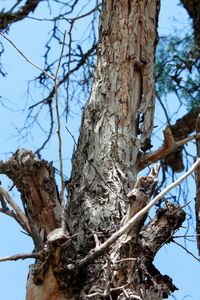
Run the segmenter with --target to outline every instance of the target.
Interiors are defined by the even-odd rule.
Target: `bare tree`
[[[36,299],[150,299],[154,300],[166,298],[177,289],[171,278],[160,273],[153,263],[155,255],[163,245],[173,240],[174,233],[181,225],[185,219],[185,213],[183,208],[166,200],[150,221],[147,217],[149,209],[157,202],[161,200],[170,189],[177,185],[199,166],[199,160],[178,180],[161,192],[158,189],[158,174],[160,165],[153,163],[164,160],[169,165],[169,156],[180,151],[185,143],[199,138],[199,130],[196,121],[200,109],[194,109],[174,125],[169,124],[164,131],[163,145],[155,151],[150,151],[155,103],[154,63],[157,40],[157,24],[160,0],[138,1],[108,1],[103,1],[99,29],[99,42],[94,41],[91,48],[84,53],[79,45],[79,61],[72,62],[71,38],[68,46],[69,50],[67,67],[62,63],[63,53],[50,65],[46,56],[45,67],[38,79],[45,84],[49,83],[47,97],[31,106],[30,111],[41,105],[48,105],[51,121],[50,131],[46,141],[36,153],[21,148],[6,162],[0,162],[0,173],[7,175],[20,192],[24,210],[18,207],[5,189],[0,187],[1,212],[13,217],[33,240],[35,248],[33,253],[15,255],[11,257],[2,258],[1,261],[29,258],[35,258],[35,264],[31,267],[27,287],[27,300]],[[69,95],[69,76],[83,66],[87,66],[85,74],[87,83],[91,78],[91,71],[95,68],[89,64],[97,47],[97,62],[90,96],[84,110],[79,138],[73,160],[72,172],[70,180],[64,181],[62,166],[62,144],[60,132],[58,89],[63,85]],[[55,170],[51,164],[37,156],[51,136],[53,128],[53,115],[57,115],[60,161],[61,193],[58,192],[55,176]],[[28,1],[18,10],[21,0],[17,2],[8,12],[2,14],[1,28],[5,31],[14,23],[28,16],[42,1]],[[67,12],[54,19],[54,35],[62,44],[62,51],[65,46],[65,39],[57,36],[59,29],[56,22],[62,18],[66,18],[72,26],[80,16],[70,19]],[[139,177],[138,173],[150,165],[151,169],[148,175]],[[67,1],[66,9],[73,10],[78,1]],[[92,14],[101,8],[97,0],[95,7],[87,13]],[[63,70],[63,76],[60,80],[57,75],[61,64]],[[64,188],[68,191],[67,204],[65,207]],[[56,113],[52,109],[52,101],[56,101]],[[69,112],[68,99],[65,105],[65,111]],[[197,134],[190,135],[197,126]],[[176,161],[175,155],[170,161]]]

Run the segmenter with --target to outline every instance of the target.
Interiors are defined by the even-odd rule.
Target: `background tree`
[[[144,225],[147,215],[137,215],[154,195],[160,191],[156,188],[158,168],[154,167],[149,175],[137,179],[138,172],[158,160],[162,160],[164,179],[166,175],[166,165],[170,165],[174,171],[183,170],[182,153],[184,143],[188,142],[188,135],[194,131],[199,108],[191,111],[174,125],[170,125],[170,117],[167,116],[169,125],[164,132],[165,140],[162,147],[155,151],[151,151],[151,136],[153,125],[154,97],[154,83],[153,70],[155,46],[157,40],[156,29],[159,2],[153,0],[146,4],[133,2],[122,3],[106,1],[102,7],[100,34],[97,65],[91,95],[84,112],[79,140],[73,161],[72,177],[65,184],[68,191],[68,203],[62,219],[63,187],[60,196],[58,195],[52,166],[43,160],[39,160],[42,150],[51,138],[54,128],[54,121],[58,108],[54,110],[54,103],[58,103],[57,87],[66,92],[66,100],[64,108],[67,117],[70,111],[69,102],[72,94],[76,100],[78,96],[76,74],[82,67],[84,80],[83,86],[86,96],[90,91],[90,87],[95,59],[93,55],[96,49],[95,13],[101,8],[99,2],[88,12],[73,18],[67,16],[76,12],[77,1],[63,5],[64,12],[53,18],[54,25],[52,37],[46,44],[45,63],[44,71],[36,80],[45,87],[44,98],[30,106],[26,124],[27,135],[36,120],[40,125],[38,115],[42,107],[48,107],[50,119],[50,128],[47,136],[43,143],[35,152],[38,158],[30,151],[18,150],[9,161],[1,163],[1,172],[10,178],[21,194],[24,211],[17,208],[5,190],[1,187],[1,196],[2,212],[12,216],[33,239],[36,253],[25,256],[37,258],[36,263],[29,275],[29,282],[27,292],[27,299],[48,299],[67,299],[75,297],[102,299],[109,296],[115,299],[125,299],[131,297],[138,299],[162,299],[176,289],[169,277],[161,275],[153,264],[154,256],[162,245],[172,239],[173,234],[182,224],[185,214],[181,207],[165,201],[153,218]],[[198,108],[198,86],[195,82],[198,70],[198,49],[192,46],[189,60],[184,56],[173,57],[176,66],[164,72],[161,65],[166,63],[160,51],[161,61],[157,63],[158,96],[159,102],[162,93],[171,88],[178,93],[184,90],[193,97]],[[51,39],[54,38],[65,45],[61,32],[61,26],[57,23],[62,19],[70,23],[67,62],[63,62],[62,67],[63,73],[61,77],[57,76],[58,66],[63,54],[51,63],[49,61]],[[94,39],[89,50],[84,51],[85,44],[73,48],[72,33],[76,20],[94,13],[91,25]],[[7,31],[11,24],[24,18],[38,6],[41,1],[28,1],[24,4],[20,0],[6,12],[2,12],[2,30]],[[181,76],[189,74],[182,87]],[[166,84],[170,75],[173,79],[171,87]],[[52,231],[56,228],[60,228],[62,223],[62,230]],[[130,219],[136,215],[138,219]],[[60,169],[63,186],[62,172]]]

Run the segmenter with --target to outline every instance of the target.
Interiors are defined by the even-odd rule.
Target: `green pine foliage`
[[[156,75],[156,91],[157,95],[161,98],[165,98],[170,93],[175,93],[178,98],[180,102],[186,106],[188,110],[195,108],[200,106],[200,59],[199,52],[196,47],[192,35],[188,34],[183,37],[176,35],[172,35],[165,37],[160,38],[157,49],[155,69]]]

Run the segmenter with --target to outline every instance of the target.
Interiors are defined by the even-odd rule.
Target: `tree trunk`
[[[150,137],[153,125],[154,101],[154,70],[153,72],[155,47],[157,39],[156,27],[159,1],[105,1],[103,6],[100,27],[100,40],[98,52],[98,62],[91,96],[85,108],[77,150],[73,162],[72,178],[68,185],[69,195],[67,214],[67,223],[71,234],[78,233],[79,248],[87,251],[87,245],[90,249],[91,232],[87,228],[102,232],[104,238],[117,228],[126,210],[126,195],[134,186],[138,172],[137,161],[140,150],[150,146]]]
[[[77,242],[74,250],[83,258],[90,249],[105,241],[110,235],[118,229],[125,214],[129,215],[132,206],[132,215],[136,213],[145,205],[148,198],[142,203],[137,197],[133,204],[128,204],[127,194],[135,185],[138,172],[138,158],[141,152],[151,148],[150,137],[153,125],[154,101],[154,72],[155,48],[157,40],[157,22],[159,7],[159,1],[104,1],[101,18],[100,29],[100,38],[97,67],[91,96],[84,112],[78,146],[74,157],[72,175],[68,188],[69,194],[67,212],[67,225],[71,236],[77,233]],[[126,299],[132,296],[138,299],[161,299],[175,289],[169,278],[163,278],[151,263],[156,252],[150,249],[155,246],[154,238],[149,249],[144,250],[139,235],[144,219],[133,230],[107,251],[111,255],[94,261],[84,267],[84,282],[81,276],[82,285],[79,292],[82,296],[87,295],[94,299],[102,299],[111,292],[113,299]],[[166,234],[162,237],[166,240],[167,235],[177,226],[165,226]],[[149,282],[153,272],[146,269],[154,269],[155,281]],[[122,260],[121,265],[113,264],[113,258],[116,262]],[[131,258],[137,258],[137,262],[132,262]],[[146,267],[142,270],[141,264]],[[127,286],[126,292],[122,289]],[[185,218],[181,214],[182,221]],[[129,257],[130,261],[126,261]]]
[[[24,180],[24,173],[20,171],[29,160],[25,154],[25,160],[17,160],[17,168],[18,172],[14,181],[22,194],[26,191],[25,200],[28,219],[32,226],[30,231],[36,228],[33,238],[39,256],[35,264],[30,270],[27,288],[27,300],[40,299],[44,300],[89,299],[144,299],[155,300],[165,298],[176,289],[168,275],[162,276],[153,264],[154,257],[161,246],[169,240],[175,230],[179,228],[185,217],[184,211],[171,204],[158,211],[153,220],[144,227],[145,215],[134,226],[104,247],[103,251],[98,252],[99,246],[112,236],[124,224],[147,204],[155,187],[157,172],[152,171],[150,175],[137,179],[139,169],[138,162],[141,153],[151,148],[150,138],[153,126],[154,102],[154,70],[155,50],[157,39],[157,23],[159,8],[159,0],[104,0],[100,23],[100,37],[97,66],[91,95],[84,111],[77,149],[74,156],[71,180],[68,184],[68,201],[66,211],[66,225],[68,232],[63,234],[53,230],[60,226],[61,220],[57,217],[60,207],[52,174],[49,170],[50,166],[44,161],[39,165],[31,155],[32,163],[38,166]],[[48,186],[51,206],[47,203],[47,215],[43,214],[43,223],[41,227],[40,211],[44,204],[43,181],[39,178],[33,182],[40,183],[39,188],[28,181],[38,173],[43,174]],[[5,173],[12,178],[8,169]],[[12,159],[16,167],[16,157]],[[31,208],[35,213],[30,214]],[[31,187],[27,191],[27,184]]]

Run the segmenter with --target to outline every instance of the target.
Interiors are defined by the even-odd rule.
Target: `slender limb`
[[[195,255],[182,245],[173,239],[172,238],[172,242],[179,246],[180,247],[189,254],[196,260],[199,262],[200,262],[200,258],[199,260]]]
[[[4,191],[4,189],[0,184],[0,194],[6,199],[9,204],[13,209],[17,216],[21,221],[23,225],[23,228],[29,233],[31,233],[31,230],[27,219],[25,215],[22,210],[18,207],[9,194],[5,189]]]
[[[76,16],[78,17],[68,18],[64,16],[66,15],[61,15],[57,17],[51,18],[39,18],[30,16],[26,17],[33,20],[41,21],[45,22],[43,21],[51,22],[57,20],[63,20],[63,19],[69,22],[70,21],[74,21],[79,20],[88,16],[94,12],[98,10],[100,10],[101,6],[101,2],[100,4],[96,5],[94,8],[87,12],[83,14]]]
[[[10,256],[2,257],[0,258],[0,262],[11,261],[15,261],[20,259],[24,260],[25,259],[33,258],[34,259],[41,258],[41,254],[39,253],[25,253],[27,254],[19,253],[21,254],[17,254]]]
[[[59,106],[59,99],[57,82],[57,78],[63,54],[65,41],[66,36],[66,32],[65,30],[63,40],[60,57],[59,60],[55,75],[54,82],[55,93],[56,105],[57,126],[57,131],[59,147],[59,156],[60,168],[61,186],[61,191],[60,195],[62,208],[62,228],[65,232],[65,220],[64,216],[65,212],[65,201],[64,196],[65,184],[63,171],[62,146],[61,127],[60,119]]]
[[[12,210],[10,210],[6,205],[6,208],[2,208],[0,209],[0,213],[2,213],[8,216],[13,218],[26,232],[26,234],[30,235],[29,234],[28,232],[27,234],[27,229],[24,225],[24,224],[21,220],[19,216]]]
[[[17,46],[6,36],[2,33],[0,31],[0,35],[8,41],[17,51],[26,61],[41,71],[47,76],[53,80],[55,79],[55,77],[51,75],[40,67],[40,66],[33,62],[25,56],[23,52],[17,48]]]

